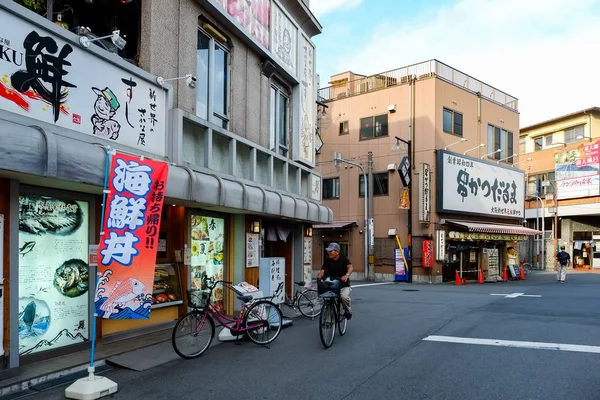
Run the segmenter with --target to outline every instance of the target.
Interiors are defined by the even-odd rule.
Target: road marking
[[[507,347],[524,348],[549,350],[593,353],[600,353],[600,346],[579,345],[554,343],[521,341],[503,340],[457,337],[431,335],[422,340],[427,341],[444,342],[448,343],[467,344]]]
[[[383,282],[381,283],[372,283],[366,284],[352,285],[353,288],[360,287],[373,286],[382,285],[386,285],[394,283],[395,282]]]
[[[543,297],[540,295],[527,295],[523,293],[513,293],[511,294],[491,294],[489,295],[496,296],[503,296],[506,298],[528,297]]]

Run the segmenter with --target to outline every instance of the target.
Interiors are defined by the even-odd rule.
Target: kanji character
[[[121,159],[117,159],[116,161],[118,165],[114,170],[115,174],[113,181],[114,188],[120,193],[126,190],[138,196],[144,196],[149,192],[152,181],[149,174],[153,171],[152,168],[146,165],[141,165],[133,160],[128,163]]]
[[[103,256],[101,262],[104,266],[110,265],[113,260],[124,266],[128,266],[131,265],[133,257],[139,254],[139,251],[133,245],[141,240],[130,232],[125,232],[123,237],[114,232],[110,232],[110,238],[104,240],[106,248],[99,252]]]
[[[130,230],[134,230],[144,225],[144,216],[143,212],[146,208],[146,198],[131,198],[115,195],[115,196],[110,203],[109,217],[107,221],[107,228],[123,229],[127,225]]]
[[[457,177],[457,184],[458,182],[457,192],[461,197],[462,195],[462,200],[464,203],[464,199],[468,196],[468,190],[466,186],[467,186],[469,178],[469,173],[465,170],[459,170]]]

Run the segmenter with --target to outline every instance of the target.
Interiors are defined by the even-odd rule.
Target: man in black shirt
[[[350,320],[352,318],[350,292],[351,294],[350,277],[353,270],[352,264],[348,258],[340,254],[340,247],[338,243],[333,242],[325,249],[328,253],[328,257],[325,261],[321,271],[318,274],[317,279],[328,277],[341,280],[341,285],[340,296],[346,319]]]

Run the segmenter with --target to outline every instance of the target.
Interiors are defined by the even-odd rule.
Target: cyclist
[[[352,318],[350,292],[351,294],[350,278],[353,268],[349,259],[345,256],[340,254],[340,247],[338,243],[333,242],[325,249],[328,253],[328,257],[325,261],[322,268],[317,277],[317,280],[327,277],[341,280],[341,287],[340,294],[341,302],[345,312],[345,316],[348,321]]]

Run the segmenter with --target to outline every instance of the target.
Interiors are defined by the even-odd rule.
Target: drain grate
[[[80,372],[79,372],[41,383],[36,385],[30,386],[30,390],[37,392],[42,392],[63,385],[67,383],[73,382],[80,378],[86,377],[89,373],[85,370]],[[99,374],[114,369],[110,366],[105,364],[101,366],[96,367],[95,374]]]

